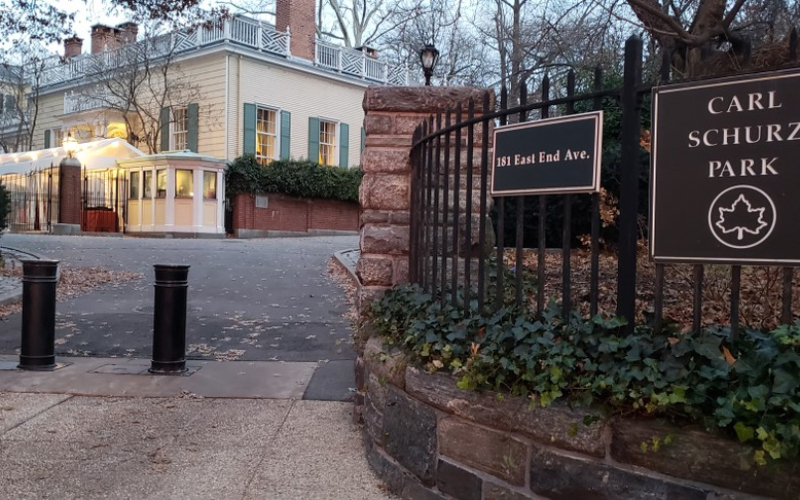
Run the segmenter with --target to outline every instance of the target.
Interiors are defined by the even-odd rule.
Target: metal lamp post
[[[420,52],[420,60],[423,68],[426,84],[425,82],[426,87],[431,85],[431,79],[439,57],[439,52],[433,44],[427,44]]]

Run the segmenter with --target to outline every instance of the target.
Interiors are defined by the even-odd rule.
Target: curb
[[[356,272],[356,265],[360,256],[360,249],[348,249],[340,251],[334,252],[334,257],[339,264],[346,270],[355,284],[361,287],[361,284]]]

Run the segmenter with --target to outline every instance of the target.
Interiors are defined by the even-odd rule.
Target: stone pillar
[[[360,190],[361,215],[360,222],[360,259],[357,265],[357,273],[360,280],[358,295],[358,308],[362,313],[370,301],[378,297],[391,286],[408,282],[409,277],[410,191],[411,168],[410,155],[413,134],[416,127],[432,114],[453,110],[460,104],[463,108],[463,119],[466,119],[466,107],[470,98],[475,102],[476,115],[480,114],[485,89],[442,87],[370,87],[364,97],[366,146],[362,156],[362,167],[365,173]],[[475,187],[479,186],[479,176],[475,177]],[[476,126],[476,133],[479,137],[480,126]],[[480,166],[479,160],[475,165],[476,171]],[[480,143],[476,140],[476,154]]]
[[[59,168],[59,197],[58,220],[58,224],[76,225],[80,228],[81,220],[82,201],[81,196],[82,188],[81,164],[77,159],[67,158],[61,161]]]

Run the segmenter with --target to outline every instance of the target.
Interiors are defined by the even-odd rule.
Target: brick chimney
[[[131,22],[126,22],[117,26],[118,33],[118,37],[121,45],[135,43],[137,39],[139,27],[137,23]]]
[[[82,47],[83,39],[76,36],[72,37],[64,40],[64,55],[66,59],[67,59],[81,55],[82,51]]]
[[[119,47],[120,43],[118,37],[118,29],[104,25],[98,24],[91,27],[91,53],[96,54],[104,51],[105,50],[113,50]]]
[[[285,31],[289,28],[291,35],[290,51],[292,56],[314,61],[315,57],[316,26],[315,24],[316,0],[276,0],[276,30]]]

